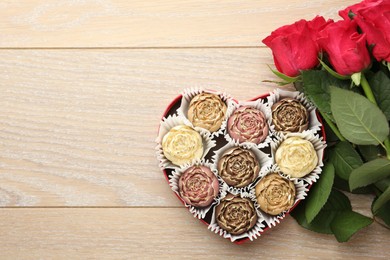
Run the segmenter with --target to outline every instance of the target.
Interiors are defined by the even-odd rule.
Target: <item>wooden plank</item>
[[[256,257],[262,257],[282,259],[293,258],[348,259],[352,258],[361,259],[390,258],[390,249],[385,241],[389,241],[390,233],[376,223],[356,234],[349,243],[338,243],[332,236],[314,233],[301,228],[291,217],[287,217],[281,224],[266,233],[255,241],[238,246],[208,231],[207,227],[192,217],[183,209],[152,209],[63,209],[0,209],[0,250],[2,259],[146,259],[173,259],[185,257],[191,258],[203,258],[244,259]]]
[[[220,1],[151,1],[103,0],[74,1],[34,0],[2,1],[0,16],[0,47],[6,48],[33,47],[140,47],[193,46],[261,46],[261,40],[273,30],[281,26],[292,23],[300,19],[311,19],[316,15],[322,15],[328,18],[339,19],[337,11],[356,2],[356,0],[347,0],[343,1],[335,0],[304,0],[278,1],[259,0],[247,1],[240,0]]]
[[[70,50],[66,51],[52,50],[0,50],[0,166],[0,206],[7,206],[176,206],[180,205],[172,194],[158,166],[154,150],[158,124],[165,107],[187,87],[204,87],[228,92],[238,99],[245,100],[273,89],[275,85],[260,83],[264,79],[275,79],[266,65],[273,63],[268,49],[171,49],[166,50]]]

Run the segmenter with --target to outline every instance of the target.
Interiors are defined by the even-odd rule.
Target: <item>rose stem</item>
[[[389,137],[387,137],[384,142],[384,144],[387,149],[385,149],[387,154],[387,159],[390,160],[390,142]]]
[[[365,94],[369,101],[371,101],[373,104],[378,105],[372,91],[370,86],[363,72],[361,75],[361,85]]]
[[[341,141],[346,141],[346,139],[342,136],[340,132],[336,126],[331,120],[328,115],[327,115],[321,111],[320,112],[321,116],[325,119],[326,123],[327,123],[334,133],[339,139]]]
[[[378,105],[372,91],[370,86],[363,72],[361,75],[361,85],[366,96],[369,101],[370,101],[377,106],[379,106]],[[390,161],[390,141],[389,137],[387,137],[384,142],[384,147],[386,151],[387,157]],[[381,145],[383,146],[382,143]]]

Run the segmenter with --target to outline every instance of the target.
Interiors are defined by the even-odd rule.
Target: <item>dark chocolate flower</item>
[[[286,179],[276,173],[271,173],[263,178],[256,186],[255,191],[258,203],[261,209],[265,212],[272,215],[277,215],[289,209],[293,206],[295,199],[295,186],[292,181]]]
[[[239,235],[248,231],[256,224],[257,220],[257,216],[256,211],[253,204],[249,199],[236,196],[228,194],[221,202],[216,208],[216,220],[219,226],[228,232],[233,235]]]
[[[272,105],[272,121],[275,127],[275,131],[292,132],[301,132],[307,129],[309,124],[309,115],[307,110],[298,100],[291,98],[285,98]]]
[[[234,147],[227,150],[221,157],[218,162],[218,168],[219,174],[225,182],[229,185],[239,188],[246,186],[253,182],[258,175],[260,169],[260,165],[252,151],[238,147]]]
[[[192,98],[190,103],[188,111],[188,118],[194,126],[199,127],[205,128],[211,132],[217,131],[221,126],[222,122],[225,118],[227,108],[225,102],[217,95],[209,93],[202,93]]]
[[[185,171],[181,176],[179,180],[179,193],[181,197],[187,204],[192,205],[196,207],[206,207],[210,205],[214,199],[218,195],[219,189],[219,184],[217,178],[208,167],[204,166],[192,166]]]
[[[229,119],[227,129],[230,136],[234,139],[239,141],[240,143],[245,142],[250,142],[258,144],[265,140],[268,134],[269,129],[265,115],[261,111],[257,109],[252,107],[243,106],[238,108]]]

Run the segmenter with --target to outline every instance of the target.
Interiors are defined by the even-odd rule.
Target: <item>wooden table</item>
[[[273,64],[271,52],[260,41],[274,29],[302,18],[311,19],[317,14],[337,19],[337,11],[357,1],[324,0],[224,1],[138,1],[116,0],[62,1],[46,0],[0,1],[0,206],[0,259],[64,259],[83,258],[110,259],[204,257],[235,259],[240,258],[287,258],[291,257],[334,258],[390,258],[390,232],[375,223],[352,238],[349,243],[339,244],[332,236],[313,233],[302,228],[290,217],[255,241],[238,246],[208,231],[206,226],[194,219],[173,194],[159,169],[154,150],[156,133],[161,115],[171,100],[188,87],[203,87],[225,91],[242,101],[274,89],[276,85],[261,83],[266,79],[275,79],[266,64]],[[365,196],[352,196],[353,208],[366,215],[370,215],[369,208],[372,199]]]

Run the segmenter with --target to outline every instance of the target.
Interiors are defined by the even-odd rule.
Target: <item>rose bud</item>
[[[172,128],[163,138],[162,145],[163,152],[166,158],[176,165],[182,165],[190,162],[196,159],[201,159],[203,155],[203,142],[202,138],[199,133],[190,127],[184,125],[180,125]]]
[[[233,139],[237,140],[241,143],[244,142],[250,142],[258,144],[265,140],[268,135],[269,127],[265,115],[261,111],[257,109],[252,107],[242,106],[237,109],[229,119],[227,127],[228,133]]]
[[[292,132],[301,132],[307,129],[309,124],[309,115],[307,110],[298,100],[291,98],[285,98],[272,105],[272,121],[275,127],[275,131]]]
[[[257,201],[261,209],[265,212],[272,215],[277,215],[285,211],[290,209],[293,205],[295,200],[295,186],[293,182],[284,178],[276,173],[271,173],[263,178],[256,186],[255,191]]]
[[[280,168],[282,172],[294,178],[299,178],[303,177],[313,171],[317,165],[318,161],[318,157],[316,152],[311,142],[306,140],[299,137],[289,137],[280,144],[276,151],[275,156],[275,160],[277,164]]]
[[[221,177],[228,185],[240,188],[248,185],[256,179],[260,170],[260,165],[252,151],[238,147],[234,147],[227,150],[218,161],[218,172]]]
[[[217,223],[220,227],[228,232],[233,235],[239,235],[248,231],[253,228],[257,221],[257,214],[253,204],[249,199],[236,196],[228,194],[221,202],[216,208],[216,219]]]
[[[192,98],[190,103],[188,111],[188,118],[193,125],[197,127],[201,127],[211,132],[215,132],[220,128],[222,123],[225,118],[227,108],[225,102],[217,95],[209,93],[202,93]]]
[[[192,166],[185,171],[181,176],[179,180],[179,193],[181,198],[189,205],[197,207],[206,207],[210,205],[218,194],[219,190],[219,183],[217,178],[208,167],[202,166]]]

